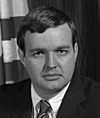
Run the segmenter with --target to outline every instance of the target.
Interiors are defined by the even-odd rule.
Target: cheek
[[[43,63],[40,63],[30,59],[31,60],[26,60],[25,64],[26,66],[26,68],[29,74],[32,76],[34,75],[35,76],[40,75],[43,67]]]
[[[68,58],[67,58],[61,61],[62,62],[61,65],[62,70],[64,73],[65,74],[69,74],[67,75],[72,74],[73,74],[73,73],[75,66],[75,59],[72,57]]]

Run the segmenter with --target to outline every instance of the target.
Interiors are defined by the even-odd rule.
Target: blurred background
[[[28,78],[28,75],[25,69],[21,63],[17,52],[18,48],[16,42],[16,35],[19,28],[20,23],[23,18],[30,10],[39,6],[50,5],[48,6],[53,6],[62,10],[66,13],[67,12],[68,12],[74,21],[75,23],[78,35],[78,38],[80,46],[80,50],[77,63],[77,68],[78,72],[87,76],[88,76],[97,81],[100,81],[100,0],[0,0],[0,85],[4,84],[5,83],[11,83],[23,80]]]

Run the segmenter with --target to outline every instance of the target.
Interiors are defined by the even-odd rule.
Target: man
[[[26,68],[29,74],[30,79],[10,85],[3,85],[0,89],[0,118],[57,118],[100,118],[100,94],[99,96],[100,89],[100,85],[88,78],[80,75],[77,73],[75,67],[77,58],[78,50],[78,44],[75,26],[73,22],[70,17],[58,9],[51,7],[39,7],[32,11],[27,14],[22,23],[19,30],[17,38],[17,43],[19,47],[19,55],[23,64]],[[44,103],[47,107],[43,112],[44,107]]]

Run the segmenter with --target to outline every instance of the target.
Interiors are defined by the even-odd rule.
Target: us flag
[[[18,48],[16,42],[16,35],[19,28],[19,26],[23,18],[28,12],[29,10],[28,5],[28,1],[26,0],[0,0],[0,85],[6,83],[11,83],[24,79],[27,75],[26,71],[25,70],[20,61],[17,50],[18,50]]]

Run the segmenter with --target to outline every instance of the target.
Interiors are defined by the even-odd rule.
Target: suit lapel
[[[86,98],[85,97],[81,82],[80,77],[76,75],[74,75],[72,79],[72,81],[64,97],[60,108],[57,115],[57,118],[63,118],[61,117],[66,118],[84,118],[82,117],[85,111],[82,107],[81,104]]]

